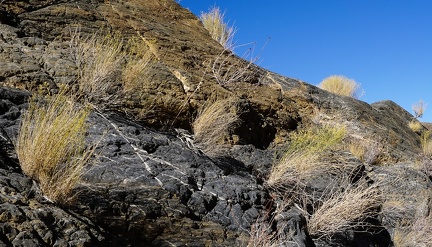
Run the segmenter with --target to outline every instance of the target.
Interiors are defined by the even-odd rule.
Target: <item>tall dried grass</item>
[[[79,93],[84,100],[95,103],[112,103],[113,97],[117,97],[116,90],[117,77],[120,72],[125,56],[123,50],[123,40],[120,34],[112,33],[108,33],[103,36],[96,34],[83,38],[79,32],[74,32],[72,36],[70,43],[73,58],[78,69],[78,77]]]
[[[220,11],[219,7],[214,6],[210,9],[208,13],[201,13],[200,18],[204,26],[209,32],[212,38],[217,41],[226,49],[232,50],[233,46],[233,38],[236,30],[233,26],[229,26],[224,20],[225,13]]]
[[[83,170],[85,164],[91,155],[91,151],[85,149],[85,135],[87,128],[86,120],[90,112],[90,108],[79,105],[74,100],[62,93],[49,97],[46,101],[35,96],[30,99],[28,110],[24,115],[21,124],[18,138],[16,148],[21,167],[24,173],[38,182],[41,190],[46,197],[55,202],[62,203],[68,202],[71,198],[71,192],[74,187],[80,180]]]
[[[269,186],[284,187],[284,184],[290,183],[295,173],[296,181],[299,176],[305,176],[323,168],[322,165],[326,165],[319,162],[320,156],[327,151],[341,143],[346,134],[346,131],[344,127],[335,127],[326,126],[322,127],[313,127],[293,132],[290,136],[290,143],[288,148],[280,161],[273,165],[267,183]]]
[[[219,155],[224,151],[225,147],[224,145],[225,139],[233,128],[240,120],[237,111],[237,102],[235,98],[227,98],[229,99],[218,100],[206,106],[201,110],[193,123],[194,139],[194,143],[208,155]]]
[[[143,86],[147,78],[148,73],[153,57],[153,55],[150,50],[144,42],[136,38],[132,38],[127,44],[127,61],[124,69],[122,73],[123,91],[127,94],[133,92],[142,91]]]
[[[429,157],[431,157],[432,155],[432,143],[431,132],[429,130],[422,132],[422,133],[420,137],[421,145],[422,151],[423,149],[423,154]]]
[[[249,81],[252,77],[256,76],[256,68],[254,68],[254,63],[256,60],[256,58],[252,58],[248,61],[243,59],[237,58],[235,54],[222,51],[210,64],[210,68],[211,74],[218,84],[225,87],[234,84],[232,83],[244,82]],[[245,56],[248,57],[248,55]]]
[[[432,216],[430,215],[426,217],[417,217],[414,222],[406,226],[400,226],[396,228],[393,239],[393,242],[396,247],[427,247],[432,246]]]
[[[367,226],[368,224],[365,222],[368,218],[376,215],[376,210],[382,201],[381,195],[381,191],[378,184],[368,185],[365,181],[352,184],[347,180],[346,182],[341,184],[337,189],[333,190],[326,194],[322,201],[318,202],[318,206],[308,219],[308,230],[311,235],[318,238],[329,237],[333,236],[336,233],[355,228]]]

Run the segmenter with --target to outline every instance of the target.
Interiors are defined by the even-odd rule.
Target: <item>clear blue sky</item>
[[[206,12],[213,6],[218,6],[222,11],[226,11],[225,20],[238,29],[234,39],[237,45],[255,42],[254,55],[259,57],[258,65],[285,76],[296,78],[316,86],[325,77],[336,74],[344,75],[360,83],[365,93],[360,99],[369,103],[384,100],[393,100],[411,113],[411,105],[421,100],[429,104],[421,121],[432,122],[432,0],[290,0],[270,1],[222,0],[181,0],[180,4],[198,16],[201,12]],[[236,48],[235,53],[242,55],[242,48]]]

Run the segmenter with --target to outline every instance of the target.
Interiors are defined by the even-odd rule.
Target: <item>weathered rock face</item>
[[[345,126],[353,142],[379,143],[377,156],[380,166],[368,161],[362,162],[349,152],[335,153],[328,159],[345,160],[340,171],[349,175],[353,170],[359,176],[376,182],[394,180],[401,182],[383,187],[386,197],[381,209],[388,217],[374,219],[377,227],[365,233],[350,231],[344,232],[331,239],[311,239],[306,229],[304,215],[292,206],[270,223],[270,230],[292,234],[296,243],[282,243],[287,246],[391,246],[394,228],[401,216],[427,216],[432,202],[430,171],[430,160],[420,156],[420,138],[407,125],[413,116],[389,100],[370,105],[351,98],[335,95],[303,82],[278,75],[247,63],[224,49],[211,38],[195,16],[171,0],[91,1],[6,1],[0,2],[0,190],[0,241],[7,246],[246,246],[250,226],[275,209],[274,196],[265,185],[265,180],[273,163],[291,131],[311,123]],[[47,201],[39,192],[37,184],[22,174],[14,149],[14,141],[18,132],[20,116],[27,106],[27,98],[32,90],[39,89],[53,93],[62,85],[75,86],[77,79],[77,65],[72,56],[71,37],[76,32],[83,34],[103,33],[107,31],[119,32],[125,40],[137,36],[156,58],[148,74],[145,89],[126,95],[107,110],[92,113],[89,123],[88,141],[99,143],[95,164],[89,164],[84,175],[84,182],[77,186],[78,196],[76,202],[63,209]],[[241,122],[234,130],[231,147],[222,158],[209,157],[194,146],[191,125],[196,112],[206,100],[227,96],[237,96]],[[222,85],[211,70],[212,66],[229,67],[231,64],[246,72],[234,85]],[[306,189],[322,194],[335,175],[325,174],[307,182]],[[397,203],[398,214],[391,213]]]
[[[0,138],[0,242],[1,246],[94,246],[103,245],[105,237],[105,233],[103,229],[95,225],[86,217],[67,211],[61,209],[44,199],[34,182],[30,179],[22,174],[13,149],[13,139],[9,138],[15,136],[18,125],[18,119],[20,116],[20,109],[25,108],[27,95],[29,94],[21,91],[0,88],[0,103],[1,107],[0,122],[1,129]]]

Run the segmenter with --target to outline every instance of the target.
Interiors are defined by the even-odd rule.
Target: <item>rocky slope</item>
[[[371,159],[360,159],[348,151],[334,152],[330,158],[341,164],[340,172],[348,174],[354,170],[358,176],[373,182],[383,182],[384,198],[372,228],[343,231],[332,238],[316,238],[308,233],[304,214],[293,204],[278,215],[270,228],[276,232],[289,232],[294,236],[284,246],[389,246],[400,243],[395,238],[398,226],[404,219],[427,218],[432,201],[430,159],[421,155],[420,136],[407,126],[413,116],[391,101],[382,101],[370,105],[358,100],[329,93],[306,83],[269,72],[237,57],[213,41],[196,17],[172,0],[94,1],[5,1],[0,2],[0,184],[0,243],[7,246],[246,246],[252,225],[275,208],[278,203],[272,190],[266,184],[266,178],[277,154],[287,146],[290,132],[311,125],[343,125],[347,129],[349,142],[363,143]],[[88,166],[81,184],[77,185],[78,198],[69,206],[59,206],[50,202],[40,193],[37,184],[22,174],[14,149],[20,118],[27,106],[28,95],[38,89],[50,94],[57,92],[59,87],[76,85],[79,69],[73,54],[73,34],[103,34],[109,31],[119,33],[124,40],[137,37],[154,57],[142,90],[123,95],[108,107],[92,113],[89,120],[88,142],[100,142],[97,151],[99,163]],[[193,145],[192,123],[197,113],[207,100],[228,97],[237,97],[241,121],[228,138],[231,147],[221,156],[209,156]],[[307,188],[323,192],[336,174],[326,174],[308,181]],[[229,76],[231,65],[244,73],[233,83],[224,83],[214,70],[222,69]]]

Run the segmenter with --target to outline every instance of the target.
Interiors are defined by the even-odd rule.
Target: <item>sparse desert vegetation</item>
[[[379,159],[379,156],[382,154],[383,150],[383,146],[380,140],[376,140],[361,138],[352,138],[354,139],[350,140],[348,148],[351,153],[358,158],[364,163],[370,165],[378,163]]]
[[[124,61],[125,55],[123,51],[123,38],[117,33],[108,33],[101,37],[101,34],[93,34],[92,36],[84,37],[77,30],[72,36],[70,43],[73,58],[78,68],[78,77],[77,77],[79,93],[82,99],[90,102],[105,103],[110,103],[115,95],[116,77],[120,70]]]
[[[359,98],[362,96],[362,92],[359,84],[354,80],[341,75],[333,75],[324,79],[318,86],[319,87],[327,91],[337,94],[345,96],[347,96],[355,98]]]
[[[229,50],[233,49],[233,40],[236,29],[232,26],[225,22],[224,17],[225,13],[221,11],[219,7],[213,6],[207,13],[203,13],[199,16],[204,26],[209,32],[212,38],[220,43],[224,48]]]
[[[415,118],[421,118],[423,115],[426,109],[427,105],[423,100],[420,100],[420,101],[412,105],[412,109],[414,113]]]
[[[300,130],[291,134],[289,145],[286,151],[283,155],[280,161],[276,162],[272,168],[267,183],[271,186],[283,186],[284,183],[290,183],[295,176],[298,180],[298,175],[306,176],[313,173],[318,170],[325,169],[328,165],[319,161],[321,156],[330,149],[333,148],[341,143],[346,134],[345,128],[339,127],[323,126],[325,127],[313,127]]]
[[[236,98],[228,98],[226,99],[218,100],[212,103],[210,102],[201,109],[193,123],[194,139],[194,143],[208,155],[219,155],[224,149],[225,140],[232,129],[240,120],[236,105]]]
[[[318,201],[316,210],[314,210],[308,219],[308,228],[311,235],[317,238],[321,238],[325,237],[330,238],[335,234],[350,229],[354,229],[367,226],[367,218],[377,216],[378,208],[382,202],[381,192],[377,184],[369,185],[366,181],[362,181],[355,183],[351,183],[348,179],[339,184],[339,187],[330,189],[326,195]]]
[[[90,112],[90,108],[81,105],[77,103],[70,97],[63,93],[46,98],[35,96],[31,98],[28,109],[25,114],[22,120],[17,143],[17,152],[21,167],[25,174],[39,182],[39,185],[42,192],[49,200],[60,203],[67,203],[71,198],[71,193],[74,187],[80,180],[84,166],[88,160],[92,151],[85,148],[85,135],[87,128],[86,120]]]
[[[429,214],[429,216],[419,216],[416,218],[411,220],[411,223],[402,224],[396,228],[393,239],[395,247],[412,247],[416,246],[423,247],[432,246],[432,218]]]
[[[423,100],[413,106],[414,117],[394,102],[385,100],[371,104],[350,98],[360,97],[359,83],[338,75],[320,89],[303,81],[276,74],[233,52],[232,34],[235,29],[224,22],[224,14],[217,7],[209,13],[210,23],[219,35],[215,37],[223,46],[213,40],[199,19],[173,1],[91,1],[78,0],[71,4],[60,1],[45,1],[43,9],[37,1],[25,1],[19,7],[11,1],[1,2],[6,7],[0,16],[20,16],[17,20],[0,23],[0,85],[0,219],[0,246],[99,246],[103,245],[148,246],[286,246],[361,246],[366,242],[371,246],[432,246],[430,206],[432,199],[432,145],[431,124],[418,121],[427,107]],[[78,26],[76,33],[67,32]],[[36,20],[45,20],[42,27]]]
[[[413,130],[415,132],[419,132],[424,128],[422,124],[416,119],[412,119],[414,120],[411,120],[408,124],[411,130]]]
[[[421,147],[423,151],[423,155],[424,154],[429,157],[432,155],[432,143],[431,132],[429,130],[422,132],[422,133],[420,137],[421,143]]]

